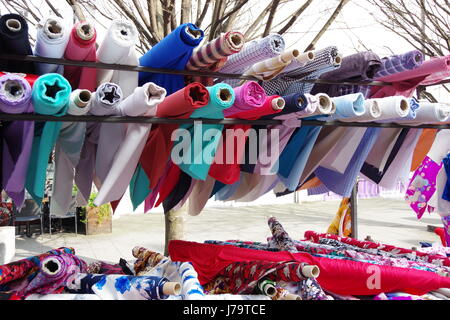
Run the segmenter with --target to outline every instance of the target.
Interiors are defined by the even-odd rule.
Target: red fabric
[[[77,29],[82,22],[80,22],[73,27],[65,52],[64,58],[69,60],[82,61],[96,62],[96,49],[95,45],[96,41],[96,32],[91,40],[84,40],[79,37],[77,33]],[[64,66],[64,77],[68,80],[71,85],[73,90],[78,89],[86,89],[92,92],[96,90],[97,83],[96,74],[96,69],[92,68],[73,66]]]
[[[361,248],[372,249],[378,249],[384,251],[391,252],[393,251],[400,254],[412,253],[413,251],[409,249],[401,248],[390,245],[366,241],[360,241],[356,239],[345,237],[341,237],[337,235],[328,234],[324,233],[323,234],[317,233],[313,231],[306,231],[304,235],[305,240],[314,242],[318,243],[321,238],[325,238],[334,239],[350,245],[356,246]],[[427,257],[427,262],[431,263],[435,260],[442,260],[444,265],[450,267],[450,259],[440,256],[436,255],[432,255],[425,253],[416,251],[416,256]]]
[[[32,88],[34,84],[34,83],[37,79],[39,76],[40,75],[30,74],[14,73],[15,74],[23,77],[29,83]],[[0,77],[5,75],[7,73],[1,72],[0,73]]]
[[[248,249],[225,245],[203,244],[172,239],[169,243],[169,253],[172,261],[188,261],[192,263],[199,276],[199,281],[203,285],[217,277],[224,268],[233,263],[241,261],[270,261],[274,262],[289,261],[303,262],[312,265],[317,265],[320,269],[320,274],[317,280],[324,289],[342,295],[374,295],[384,292],[391,292],[400,291],[420,295],[441,288],[450,288],[450,278],[440,276],[431,272],[387,266],[376,266],[372,264],[347,260],[342,260],[318,257],[314,257],[307,253],[291,253],[287,251],[275,252]],[[380,279],[378,288],[371,289],[368,285],[374,273],[376,269]]]
[[[156,126],[151,132],[144,148],[140,159],[140,163],[147,175],[150,181],[150,189],[154,189],[164,172],[172,150],[173,142],[171,139],[172,132],[178,128],[179,124],[165,124]],[[184,88],[168,96],[157,108],[156,117],[175,118],[184,119],[188,118],[194,110],[206,106],[209,102],[209,93],[205,86],[200,83],[191,83]]]
[[[181,170],[178,166],[171,163],[167,174],[161,187],[159,191],[159,197],[154,207],[158,207],[167,197],[172,191],[175,187],[179,180]]]
[[[435,231],[434,229],[435,234],[439,236],[441,240],[442,244],[444,247],[447,246],[445,236],[444,228],[435,228]]]
[[[241,125],[227,125],[223,130],[221,143],[218,148],[213,162],[210,168],[209,175],[213,178],[225,184],[233,184],[240,180],[240,163],[244,155],[245,147],[251,125],[239,124]],[[258,119],[266,115],[279,113],[283,109],[274,110],[272,106],[272,101],[281,96],[274,95],[266,98],[265,102],[261,107],[239,113],[232,116],[230,118],[253,120]],[[233,156],[232,161],[227,160],[227,155],[229,158],[231,153]],[[226,148],[231,145],[235,148],[231,151]],[[238,130],[242,130],[242,134],[237,135]]]

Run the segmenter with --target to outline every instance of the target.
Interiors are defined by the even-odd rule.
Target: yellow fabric
[[[327,233],[347,237],[351,235],[351,206],[349,198],[344,198],[341,203],[338,211],[336,215],[333,219],[329,227],[328,228]]]

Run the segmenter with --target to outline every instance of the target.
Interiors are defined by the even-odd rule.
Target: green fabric
[[[133,207],[133,210],[136,210],[140,204],[144,202],[146,198],[151,192],[150,187],[150,181],[142,167],[142,166],[138,165],[132,178],[130,182],[130,196]]]
[[[192,140],[188,152],[193,163],[183,163],[179,164],[179,168],[195,179],[202,180],[206,180],[213,159],[222,135],[223,125],[217,124],[206,124],[196,125],[186,124],[179,127],[190,131]],[[235,95],[232,87],[224,83],[220,83],[207,88],[210,94],[210,99],[209,104],[194,111],[190,118],[223,119],[224,117],[223,111],[233,105],[235,100]],[[217,132],[214,136],[208,137],[207,141],[203,141],[204,133],[211,129],[215,129]],[[227,89],[231,96],[226,100],[220,97],[220,93],[222,89]],[[204,156],[207,155],[210,157],[210,161],[205,161]],[[201,144],[201,149],[197,144]]]
[[[47,121],[36,125],[32,148],[31,155],[28,167],[25,187],[30,194],[37,203],[41,204],[44,195],[47,166],[49,158],[55,143],[58,138],[60,129],[63,123],[59,122]],[[32,102],[36,113],[40,114],[56,116],[61,116],[65,115],[68,108],[70,95],[72,89],[68,81],[59,74],[51,73],[39,77],[34,84],[32,94]]]

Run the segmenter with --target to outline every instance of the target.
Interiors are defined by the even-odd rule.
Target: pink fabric
[[[267,96],[264,90],[258,83],[253,81],[249,81],[241,86],[234,88],[235,98],[235,102],[231,107],[224,110],[224,116],[229,117],[232,115],[245,111],[255,109],[263,106]]]
[[[81,23],[81,22],[73,27],[66,49],[64,56],[65,59],[79,61],[85,61],[96,62],[96,50],[95,46],[96,40],[96,32],[93,38],[87,41],[80,38],[77,33],[77,29]],[[64,77],[68,80],[71,85],[73,90],[78,89],[86,89],[92,92],[96,90],[96,69],[83,67],[71,66],[64,66]]]
[[[408,187],[405,198],[417,215],[419,220],[428,208],[428,212],[433,212],[434,208],[429,206],[428,202],[436,191],[436,182],[437,176],[442,168],[442,164],[438,164],[430,158],[426,156],[422,163],[415,172]]]
[[[381,98],[389,96],[400,95],[407,97],[413,96],[415,90],[419,85],[432,84],[436,83],[450,76],[450,55],[442,57],[436,57],[424,62],[419,68],[376,79],[378,81],[392,82],[394,85],[385,87],[377,86],[373,86],[370,93],[370,98]]]

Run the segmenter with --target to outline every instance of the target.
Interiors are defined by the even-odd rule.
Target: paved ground
[[[325,232],[339,205],[339,201],[328,201],[326,202],[311,202],[296,204],[290,204],[238,207],[207,208],[197,217],[186,216],[186,227],[185,240],[197,241],[201,242],[210,239],[220,240],[235,239],[258,241],[264,241],[270,234],[267,224],[267,219],[270,215],[277,217],[291,237],[295,239],[301,239],[305,231],[310,230],[321,232]],[[53,248],[64,246],[74,247],[77,255],[85,258],[89,261],[96,259],[117,263],[120,257],[132,261],[131,249],[135,246],[140,245],[159,252],[164,252],[164,217],[161,212],[151,214],[141,214],[125,215],[113,221],[113,233],[109,234],[86,236],[67,233],[36,235],[31,238],[17,237],[16,242],[16,255],[15,260],[35,254],[41,253]],[[427,225],[441,226],[440,218],[436,215],[425,215],[419,222],[412,211],[403,200],[381,199],[359,200],[358,218],[359,238],[371,235],[374,240],[409,248],[413,246],[417,246],[419,241],[426,241],[435,242],[440,240],[435,234],[427,231]]]

